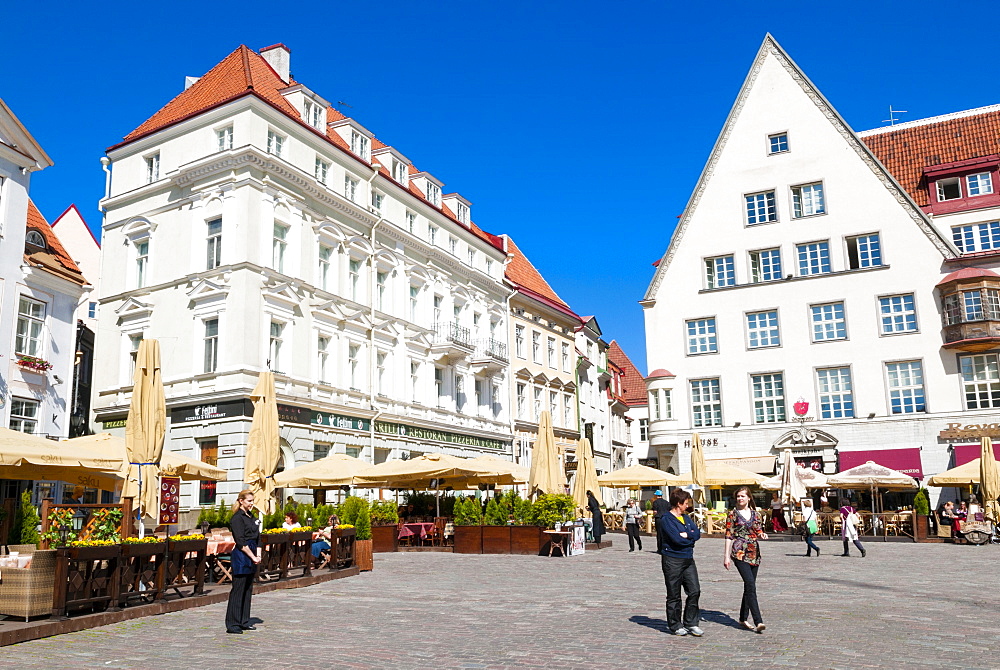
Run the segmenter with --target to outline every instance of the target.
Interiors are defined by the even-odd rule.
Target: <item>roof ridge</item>
[[[970,109],[914,120],[883,127],[860,131],[856,133],[859,137],[863,137],[899,131],[900,130],[934,124],[956,119],[974,116],[1000,111],[1000,104],[996,104]]]
[[[249,57],[248,53],[249,49],[245,44],[241,44],[239,48],[242,57],[246,87],[248,89],[254,89],[252,74],[250,66]]]

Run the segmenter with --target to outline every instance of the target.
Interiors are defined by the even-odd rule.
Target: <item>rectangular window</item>
[[[217,318],[204,321],[204,367],[203,372],[208,373],[212,373],[217,370],[218,362],[218,329],[219,323]]]
[[[426,197],[429,202],[436,206],[440,206],[441,200],[441,188],[436,184],[428,180],[426,181]]]
[[[539,364],[542,362],[541,358],[541,354],[540,333],[536,331],[532,331],[532,361]]]
[[[380,395],[385,395],[387,391],[386,380],[386,368],[387,354],[384,352],[377,352],[376,359],[376,392]]]
[[[554,391],[549,391],[549,412],[552,419],[554,422],[558,417],[558,394]]]
[[[820,305],[811,306],[811,318],[814,342],[847,339],[844,303],[839,302]]]
[[[37,432],[38,422],[38,415],[40,403],[34,400],[14,397],[11,400],[11,410],[9,424],[9,428],[20,432],[33,434]]]
[[[330,338],[323,335],[318,335],[317,340],[317,377],[318,381],[323,382],[327,381],[327,376]]]
[[[160,154],[157,153],[153,155],[146,157],[146,182],[151,183],[159,179],[160,165]]]
[[[361,267],[361,261],[352,258],[349,261],[349,273],[350,299],[357,302],[359,297],[360,271]]]
[[[562,371],[566,372],[570,371],[569,344],[564,342],[561,345]]]
[[[892,414],[914,413],[925,411],[925,401],[922,371],[922,365],[920,361],[907,361],[909,362],[886,363],[886,370]]]
[[[733,255],[705,258],[706,278],[706,288],[710,289],[728,286],[734,286],[736,283],[735,276],[734,259]]]
[[[409,316],[412,323],[416,323],[417,321],[419,302],[419,287],[410,285],[409,290],[409,302],[410,312]]]
[[[962,376],[966,410],[1000,408],[1000,366],[997,354],[979,354],[959,357],[960,367]]]
[[[284,273],[284,263],[287,246],[287,235],[290,227],[274,222],[273,228],[272,251],[272,268],[280,273]]]
[[[525,419],[526,401],[526,385],[520,382],[516,384],[516,403],[517,419]]]
[[[702,354],[707,353],[717,353],[718,349],[716,326],[716,322],[715,318],[707,318],[703,319],[695,319],[686,321],[688,348],[688,355]]]
[[[412,212],[408,211],[405,213],[407,230],[412,234],[415,234],[416,222],[417,215]]]
[[[310,125],[318,129],[322,129],[325,118],[325,108],[321,105],[312,101],[307,100],[304,104],[304,110],[303,119]]]
[[[549,337],[547,340],[547,358],[548,368],[557,369],[556,354],[556,343],[555,338]]]
[[[829,244],[825,241],[797,245],[798,267],[800,276],[806,276],[829,273],[831,269],[829,253]]]
[[[371,205],[373,209],[376,213],[381,213],[384,200],[384,195],[381,193],[372,190],[371,195]]]
[[[143,339],[143,333],[129,335],[129,343],[130,347],[129,351],[130,361],[130,372],[129,377],[132,378],[134,374],[136,364],[138,349]]]
[[[433,322],[435,326],[441,322],[441,310],[443,302],[443,297],[435,294],[433,301]]]
[[[785,410],[785,403],[783,383],[783,376],[780,372],[767,374],[751,375],[751,383],[754,408],[754,423],[774,423],[786,421]]]
[[[853,393],[851,375],[849,367],[839,367],[837,368],[826,368],[817,370],[817,381],[819,394],[820,414],[821,419],[846,418],[854,418]]]
[[[470,213],[469,206],[464,203],[459,201],[457,204],[457,218],[461,223],[468,224],[470,219]]]
[[[449,250],[452,255],[457,255],[457,239],[454,237],[449,237]]]
[[[782,270],[780,252],[779,248],[768,249],[750,252],[751,270],[751,282],[756,283],[778,280],[782,278]]]
[[[661,409],[659,392],[654,390],[649,392],[650,401],[649,402],[652,413],[653,420],[661,420],[662,416],[662,411]]]
[[[776,204],[774,191],[767,191],[759,193],[746,195],[745,199],[747,222],[748,225],[754,225],[764,223],[773,222],[777,220]]]
[[[218,466],[218,444],[217,440],[199,442],[200,454],[200,460],[205,463],[214,466]],[[216,503],[217,482],[213,481],[201,481],[199,484],[199,505],[212,505]]]
[[[206,261],[206,269],[209,270],[215,269],[221,265],[222,235],[222,219],[215,219],[207,223],[207,227],[206,252],[207,256]]]
[[[43,357],[43,336],[46,313],[46,303],[21,296],[19,300],[16,328],[15,354],[39,357]]]
[[[442,399],[444,396],[444,372],[443,368],[435,367],[434,373],[434,377],[437,400],[437,406],[442,408],[443,404]]]
[[[92,319],[96,319],[97,315],[98,303],[96,302],[88,302],[88,318]]]
[[[936,183],[937,196],[939,201],[944,201],[958,199],[962,197],[960,178],[939,179]]]
[[[639,429],[639,438],[640,442],[644,442],[648,441],[649,423],[649,419],[641,418],[638,425]]]
[[[217,150],[221,152],[232,149],[233,145],[233,126],[229,126],[224,128],[216,130],[217,144]]]
[[[794,218],[801,218],[825,213],[825,202],[822,182],[792,187],[793,205],[793,214]]]
[[[564,394],[563,411],[563,426],[567,428],[573,428],[573,396],[569,394]]]
[[[966,176],[967,193],[969,197],[991,194],[993,193],[991,173],[985,172]]]
[[[356,202],[357,190],[359,184],[359,180],[353,179],[349,175],[345,175],[344,190],[345,194],[345,198],[353,202]]]
[[[694,380],[690,382],[693,427],[722,426],[720,383],[718,378]]]
[[[768,136],[768,154],[775,154],[789,151],[788,138],[786,133],[776,133]]]
[[[267,136],[267,153],[280,157],[283,155],[283,151],[285,140],[284,136],[270,129]]]
[[[524,358],[525,328],[521,325],[515,325],[515,349],[516,355],[520,358]]]
[[[329,282],[333,249],[332,247],[325,245],[320,245],[318,255],[318,280],[319,288],[325,290],[329,290],[330,282]]]
[[[847,238],[848,262],[849,268],[856,269],[881,266],[882,264],[880,241],[878,234],[865,235]]]
[[[414,403],[418,403],[420,399],[419,388],[419,377],[420,363],[416,361],[410,360],[410,400]]]
[[[315,159],[314,172],[314,177],[321,183],[326,185],[327,181],[330,164],[317,156]]]
[[[405,163],[394,158],[392,162],[392,175],[395,180],[402,185],[406,186],[408,178],[408,165]]]
[[[149,242],[147,240],[135,243],[136,257],[136,288],[142,288],[146,286],[149,257]]]
[[[672,411],[672,389],[661,389],[659,393],[661,399],[662,413],[662,418],[666,420],[673,420]]]
[[[270,369],[274,371],[281,371],[281,361],[280,357],[283,341],[283,333],[285,324],[274,322],[270,322],[269,345],[269,361]]]
[[[542,411],[542,389],[537,387],[533,388],[533,420],[536,422],[540,420],[540,415]]]
[[[471,267],[475,267],[476,263],[476,251],[470,247],[468,250],[468,265]]]
[[[881,329],[882,334],[891,334],[917,331],[917,322],[913,294],[901,294],[903,295],[890,296],[879,298]]]
[[[357,131],[352,131],[351,140],[351,151],[366,161],[370,159],[370,139]]]
[[[455,395],[456,411],[461,412],[465,409],[466,397],[464,390],[464,376],[455,373],[454,378],[454,385]]]
[[[354,344],[349,344],[348,351],[348,356],[349,388],[356,391],[359,390],[359,359],[360,345]]]
[[[1000,221],[952,227],[953,242],[961,252],[966,253],[1000,249]]]
[[[388,273],[386,272],[376,272],[376,308],[384,312],[385,310],[386,299],[385,301]]]
[[[435,245],[438,229],[438,227],[432,224],[428,224],[428,240],[431,245]]]
[[[748,313],[746,316],[748,347],[752,349],[776,346],[780,346],[780,339],[777,309],[765,311]]]

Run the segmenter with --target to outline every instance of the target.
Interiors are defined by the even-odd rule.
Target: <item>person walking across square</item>
[[[670,511],[659,519],[658,527],[663,537],[664,547],[661,553],[661,564],[667,592],[666,609],[668,627],[673,634],[681,636],[689,634],[700,637],[704,633],[698,625],[700,619],[700,610],[699,606],[700,586],[693,553],[695,544],[700,538],[700,531],[694,520],[687,514],[691,501],[691,494],[679,488],[670,493]],[[682,620],[681,597],[682,587],[686,595]]]
[[[624,511],[625,526],[629,540],[630,552],[634,551],[637,542],[638,548],[642,552],[642,547],[641,538],[639,534],[639,520],[644,515],[634,498],[630,498]]]
[[[765,629],[757,600],[756,581],[760,560],[759,540],[767,540],[767,536],[763,529],[762,517],[755,507],[748,487],[740,487],[735,493],[735,508],[728,512],[725,528],[726,536],[725,552],[723,564],[726,570],[730,569],[731,561],[735,563],[744,585],[739,621],[744,627],[761,634]],[[752,626],[748,620],[748,614],[754,618]]]

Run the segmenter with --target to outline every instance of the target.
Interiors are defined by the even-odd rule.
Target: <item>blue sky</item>
[[[311,3],[265,3],[249,0],[237,4],[170,3],[161,12],[114,0],[100,3],[14,3],[5,9],[5,64],[0,70],[0,94],[57,163],[32,179],[32,196],[49,221],[75,202],[92,228],[99,228],[103,176],[99,161],[104,152],[182,90],[185,75],[202,75],[241,43],[256,49],[281,41],[292,49],[292,74],[328,100],[348,102],[345,112],[474,203],[473,219],[489,232],[510,234],[561,296],[580,314],[596,314],[607,340],[617,339],[645,374],[645,346],[641,298],[700,171],[765,33],[769,30],[856,130],[879,127],[890,105],[907,111],[904,121],[1000,102],[991,85],[993,28],[988,21],[964,21],[961,12],[942,11],[941,3],[661,2],[449,2]]]

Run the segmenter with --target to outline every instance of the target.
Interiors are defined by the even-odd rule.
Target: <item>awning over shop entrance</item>
[[[920,448],[903,448],[899,449],[852,451],[839,451],[839,470],[844,471],[870,461],[913,477],[919,479],[923,479],[923,474],[920,453]]]
[[[954,467],[958,467],[980,457],[981,451],[981,446],[978,442],[977,444],[953,445],[955,459],[955,463]],[[994,455],[997,460],[1000,460],[1000,439],[993,444]]]
[[[760,457],[728,458],[726,459],[706,459],[706,461],[719,462],[727,465],[758,474],[774,474],[775,470],[776,456],[762,456]]]

